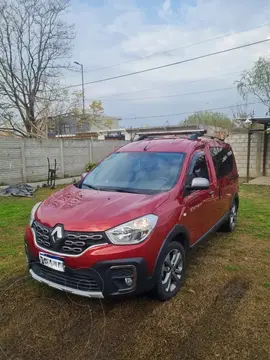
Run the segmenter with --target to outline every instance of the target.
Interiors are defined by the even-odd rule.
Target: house
[[[119,128],[119,122],[121,119],[120,117],[110,116],[104,115],[100,120],[100,125],[94,124],[90,125],[90,116],[86,114],[86,120],[82,122],[77,119],[72,113],[62,115],[49,118],[47,126],[47,133],[49,138],[60,137],[91,137],[91,133],[96,133],[99,131]]]
[[[196,131],[198,129],[206,129],[207,131],[207,135],[209,136],[213,136],[218,138],[225,139],[228,134],[227,130],[222,128],[209,125],[204,126],[202,125],[187,125],[189,126],[181,125],[170,125],[166,126],[158,126],[135,128],[129,128],[125,129],[128,136],[126,136],[126,140],[132,140],[137,138],[139,133],[141,135],[148,133],[148,134],[152,132],[156,134],[157,133],[166,131],[171,132],[185,130],[192,130]]]
[[[10,129],[8,129],[4,131],[0,131],[0,139],[1,137],[4,138],[10,137],[15,138],[20,138],[23,136],[18,133],[14,132],[14,130],[12,129],[8,130]]]

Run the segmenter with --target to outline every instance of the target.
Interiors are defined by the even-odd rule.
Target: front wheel
[[[185,251],[183,247],[180,243],[176,242],[171,242],[167,247],[165,252],[159,262],[157,270],[157,281],[155,289],[156,295],[159,300],[165,301],[170,299],[178,293],[184,280],[185,271],[186,263],[186,255]]]

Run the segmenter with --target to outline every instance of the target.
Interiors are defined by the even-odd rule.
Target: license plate
[[[41,264],[45,266],[58,271],[63,272],[65,271],[65,268],[63,260],[55,256],[46,254],[44,253],[39,253],[39,259]]]

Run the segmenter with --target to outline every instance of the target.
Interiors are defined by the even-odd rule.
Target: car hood
[[[35,217],[38,221],[47,226],[53,227],[57,224],[63,224],[66,230],[81,231],[103,231],[141,216],[152,213],[169,197],[169,193],[161,193],[152,195],[99,191],[87,189],[86,190],[80,189],[73,185],[71,185],[66,188],[55,193],[41,204],[36,213]]]

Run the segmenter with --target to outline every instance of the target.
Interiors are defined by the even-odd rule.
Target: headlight
[[[113,244],[122,245],[136,244],[140,243],[145,240],[152,231],[157,223],[158,217],[152,214],[149,214],[118,226],[107,231],[106,230],[106,234],[110,240]]]
[[[37,202],[39,203],[35,204],[31,211],[30,218],[30,226],[32,226],[32,224],[35,218],[35,214],[37,210],[42,202]]]

